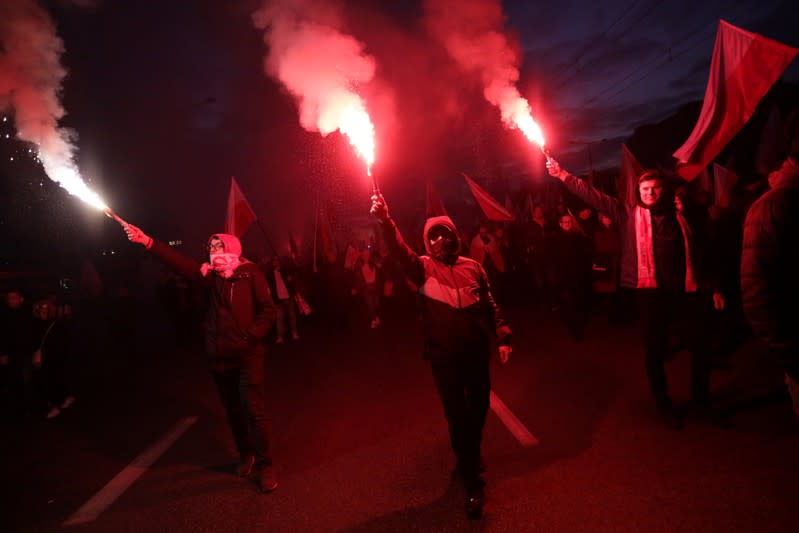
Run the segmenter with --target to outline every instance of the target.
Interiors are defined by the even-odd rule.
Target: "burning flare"
[[[70,139],[70,131],[58,127],[58,121],[66,114],[58,98],[66,71],[59,61],[64,47],[48,14],[33,0],[16,0],[0,4],[0,113],[10,107],[14,111],[18,139],[34,144],[47,176],[73,195],[99,210],[107,209],[106,205],[94,191],[82,180],[73,156],[75,148]]]
[[[340,22],[334,8],[326,2],[313,0],[265,0],[263,7],[253,14],[253,24],[264,32],[264,40],[270,50],[264,64],[266,73],[281,82],[297,101],[301,126],[308,131],[317,131],[324,136],[337,130],[345,135],[358,154],[365,161],[369,175],[375,156],[375,131],[363,100],[354,88],[370,82],[374,77],[376,66],[374,58],[364,53],[362,43],[338,30]]]
[[[531,142],[535,142],[546,155],[547,151],[545,144],[545,139],[541,128],[533,118],[527,100],[519,96],[515,100],[508,102],[502,109],[503,120],[510,126],[519,129],[526,137]]]

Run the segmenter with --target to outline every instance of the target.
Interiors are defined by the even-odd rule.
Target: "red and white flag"
[[[478,204],[483,211],[487,219],[493,221],[510,221],[514,220],[514,215],[507,210],[475,182],[464,173],[462,173]]]
[[[240,237],[257,218],[249,203],[241,191],[234,177],[231,180],[231,185],[228,199],[226,217],[225,221],[224,232],[230,234]]]
[[[714,181],[714,205],[721,208],[729,208],[732,195],[732,190],[738,181],[738,177],[736,174],[722,166],[714,163],[713,167]]]
[[[643,173],[643,168],[632,153],[625,144],[622,144],[621,162],[619,178],[617,182],[617,192],[619,200],[626,206],[631,206],[636,205],[637,201],[638,177]]]
[[[432,179],[428,178],[426,181],[426,200],[425,209],[427,218],[438,216],[449,216],[439,195],[432,182]]]
[[[718,154],[751,117],[758,103],[791,62],[799,50],[742,29],[720,20],[712,58],[709,77],[701,113],[693,131],[687,140],[673,155],[678,161],[678,174],[686,180],[693,180]]]

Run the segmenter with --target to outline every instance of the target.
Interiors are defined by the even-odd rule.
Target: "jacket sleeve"
[[[277,316],[277,309],[270,292],[266,279],[260,269],[254,268],[252,276],[253,284],[253,298],[254,320],[247,332],[248,337],[259,342],[263,340],[269,332]]]
[[[796,324],[787,324],[783,315],[795,302],[785,302],[785,273],[780,257],[780,245],[771,204],[757,201],[752,207],[745,219],[741,263],[741,287],[744,312],[756,336],[765,342],[773,352],[777,352],[778,358],[799,349],[796,335],[790,333]]]
[[[176,272],[191,282],[199,283],[210,286],[211,278],[203,277],[200,270],[200,264],[193,259],[177,251],[168,245],[160,241],[154,239],[153,244],[149,249],[150,252],[172,268]]]
[[[487,275],[482,265],[477,265],[479,271],[480,297],[481,303],[484,307],[491,321],[494,325],[496,335],[500,345],[510,345],[512,331],[507,324],[501,311],[494,299],[490,289]]]
[[[424,282],[424,266],[419,256],[406,244],[396,224],[390,217],[387,221],[379,223],[390,255],[397,260],[401,268],[410,281],[417,285],[422,285]]]
[[[581,200],[599,212],[610,218],[617,224],[621,224],[627,218],[627,212],[624,206],[618,199],[611,197],[595,188],[585,181],[578,178],[572,175],[568,175],[563,181],[564,186],[573,194]]]

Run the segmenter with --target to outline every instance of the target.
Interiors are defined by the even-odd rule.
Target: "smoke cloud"
[[[330,3],[316,0],[275,0],[266,2],[262,8],[253,14],[253,21],[256,27],[264,31],[264,38],[269,50],[264,66],[267,74],[280,81],[295,98],[298,103],[301,127],[309,131],[320,132],[323,136],[337,130],[350,135],[347,129],[354,126],[348,122],[354,114],[367,117],[364,103],[355,88],[373,81],[376,67],[375,60],[364,52],[362,43],[340,31],[341,22],[336,10]],[[355,124],[356,129],[364,124]]]
[[[59,120],[66,114],[60,102],[59,97],[66,71],[59,60],[64,51],[64,44],[57,35],[55,26],[49,15],[33,0],[4,0],[0,5],[0,112],[13,111],[17,129],[17,137],[36,146],[47,175],[71,193],[99,208],[106,206],[81,180],[74,158],[75,147],[72,141],[74,134],[58,125]]]
[[[425,0],[425,25],[429,33],[446,48],[449,54],[465,71],[479,76],[482,82],[484,96],[492,104],[499,107],[503,121],[516,128],[519,117],[529,114],[529,106],[516,87],[519,77],[519,54],[503,30],[505,20],[499,0]]]

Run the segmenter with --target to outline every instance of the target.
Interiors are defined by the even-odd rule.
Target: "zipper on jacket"
[[[458,303],[458,307],[459,311],[462,307],[461,302],[461,297],[460,292],[456,279],[454,275],[454,265],[449,265],[449,267],[453,281],[453,284],[456,290],[457,299]]]

